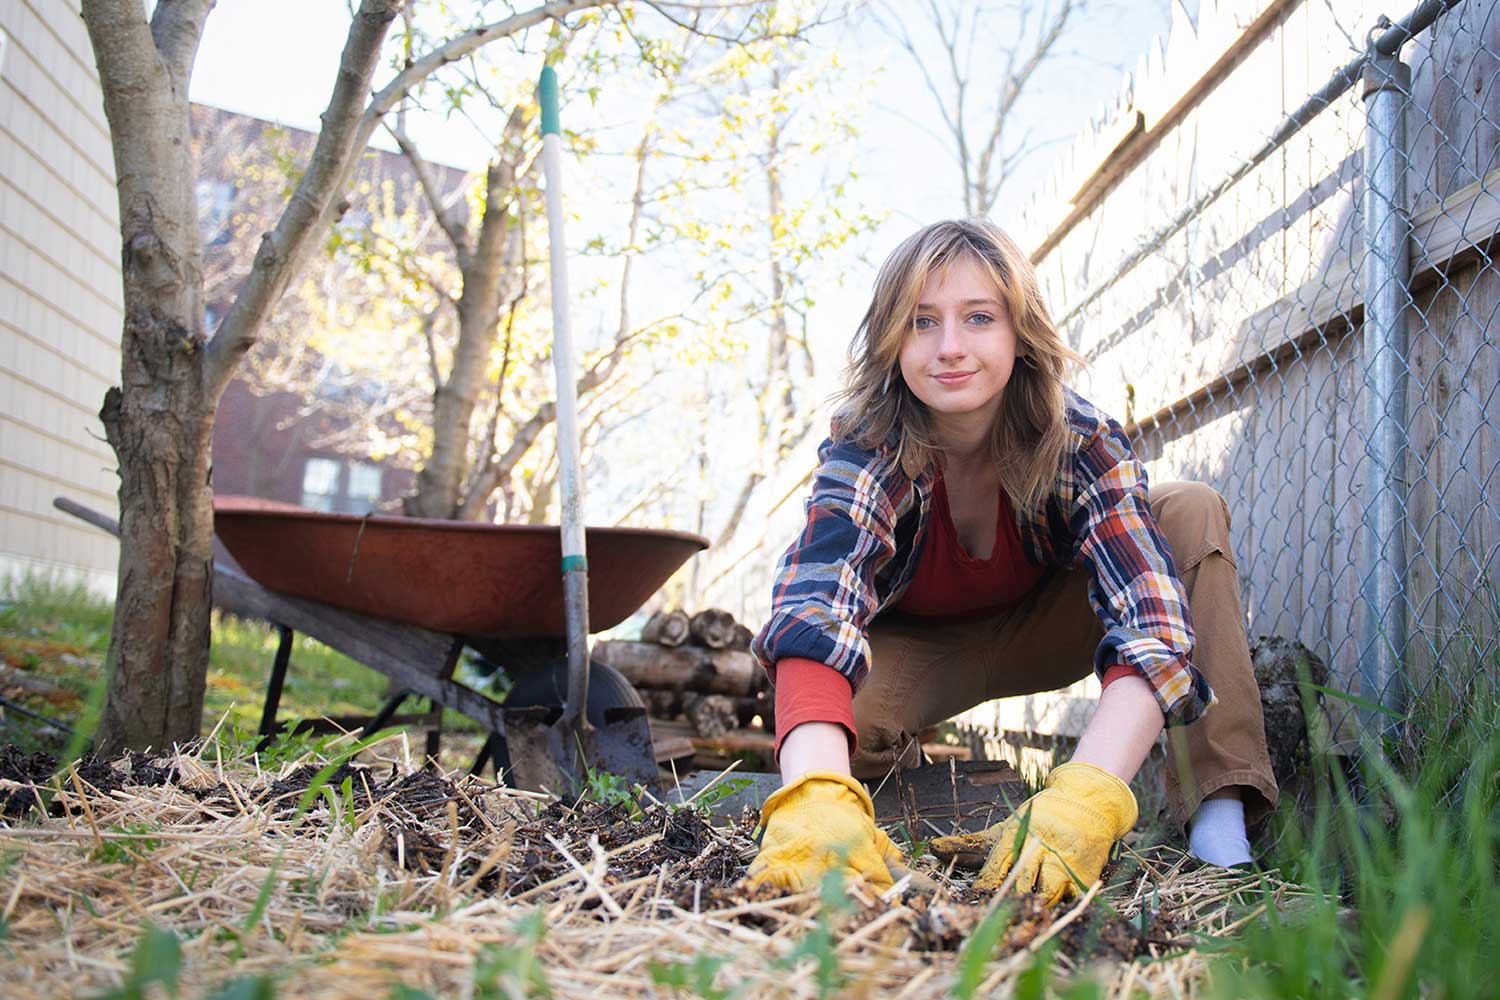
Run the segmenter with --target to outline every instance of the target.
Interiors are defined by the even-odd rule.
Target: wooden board
[[[977,831],[1001,821],[1030,794],[1010,764],[997,761],[936,763],[908,770],[896,771],[888,780],[866,782],[875,804],[877,823],[890,832],[920,840],[961,831]],[[710,811],[719,816],[738,816],[744,808],[758,810],[762,802],[782,785],[779,774],[732,774],[725,777],[749,785],[712,804]],[[683,775],[679,787],[669,791],[669,801],[684,802],[719,776],[718,772],[704,771]]]

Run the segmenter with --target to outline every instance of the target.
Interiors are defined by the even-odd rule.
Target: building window
[[[342,463],[336,460],[327,458],[309,458],[305,464],[303,477],[301,502],[303,506],[322,511],[333,512],[338,510],[340,472]]]
[[[382,497],[382,480],[381,469],[373,464],[361,462],[353,462],[349,464],[348,477],[348,495],[345,509],[350,513],[363,514],[376,510]]]
[[[304,467],[301,502],[303,506],[322,511],[341,513],[363,514],[376,511],[382,499],[382,469],[376,464],[357,461],[345,462],[334,458],[316,457],[307,459]]]

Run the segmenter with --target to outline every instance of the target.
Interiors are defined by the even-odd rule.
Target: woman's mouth
[[[940,374],[933,376],[936,381],[945,386],[957,386],[965,383],[972,378],[975,372],[971,371],[967,372],[952,372]]]

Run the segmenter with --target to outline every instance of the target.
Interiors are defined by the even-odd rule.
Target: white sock
[[[1211,864],[1227,867],[1252,861],[1245,825],[1243,800],[1237,798],[1211,798],[1203,801],[1189,823],[1189,849],[1194,856]]]

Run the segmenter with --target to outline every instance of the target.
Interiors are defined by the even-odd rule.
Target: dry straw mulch
[[[118,987],[129,973],[131,953],[148,925],[172,930],[182,942],[181,996],[202,996],[232,977],[272,975],[282,997],[386,997],[399,983],[440,996],[518,996],[545,985],[553,996],[672,996],[659,978],[704,976],[708,987],[747,996],[948,996],[963,965],[963,949],[991,901],[966,895],[965,879],[924,858],[915,863],[944,887],[935,897],[896,890],[883,899],[855,884],[837,905],[823,904],[816,892],[787,897],[748,895],[734,887],[754,853],[751,820],[711,823],[692,810],[556,801],[465,776],[442,776],[415,768],[399,737],[338,768],[311,806],[298,807],[326,760],[290,761],[270,772],[253,757],[226,761],[218,744],[162,757],[83,762],[47,795],[51,762],[0,749],[0,912],[9,932],[0,949],[2,992],[13,997],[92,996]],[[1192,996],[1207,975],[1199,937],[1222,935],[1296,894],[1274,878],[1268,902],[1259,877],[1194,866],[1178,852],[1159,850],[1127,853],[1108,880],[1081,901],[1048,912],[1022,897],[974,996],[1001,992],[1047,948],[1060,975],[1083,971],[1108,986],[1108,996]]]

